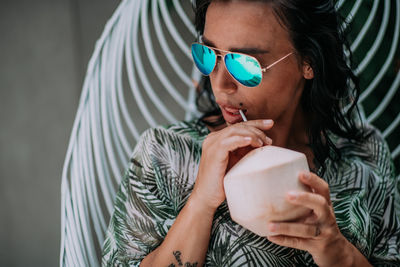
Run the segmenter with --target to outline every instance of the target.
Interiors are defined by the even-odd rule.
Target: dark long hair
[[[301,101],[302,108],[309,117],[310,121],[308,132],[311,148],[314,154],[316,164],[323,167],[321,171],[325,171],[325,161],[328,157],[335,161],[341,158],[341,152],[335,145],[329,134],[329,132],[352,141],[357,141],[363,138],[362,128],[357,126],[355,119],[355,115],[359,116],[357,105],[360,91],[358,80],[351,69],[351,53],[344,33],[341,28],[343,20],[336,11],[333,0],[259,0],[270,4],[277,18],[288,31],[293,45],[300,58],[307,61],[313,69],[314,78],[306,81]],[[208,76],[204,78],[200,85],[197,101],[199,109],[204,112],[204,117],[220,114],[220,119],[212,122],[205,121],[205,123],[216,125],[224,122],[221,112],[215,102]],[[192,0],[195,13],[195,26],[200,36],[204,30],[206,11],[211,1],[230,1],[228,0]],[[344,48],[350,53],[350,57],[345,57]]]

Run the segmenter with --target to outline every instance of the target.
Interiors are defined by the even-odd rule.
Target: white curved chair
[[[191,1],[183,0],[123,0],[107,24],[102,35],[96,44],[95,50],[89,64],[68,148],[62,175],[62,222],[60,266],[99,266],[101,248],[110,216],[113,210],[113,200],[119,183],[125,169],[128,165],[129,157],[140,133],[146,128],[198,116],[194,103],[195,95],[194,82],[199,80],[200,75],[194,67],[191,59],[189,44],[197,37],[192,21]],[[395,66],[394,57],[399,55],[400,13],[400,0],[371,1],[374,3],[365,3],[361,0],[353,1],[340,0],[336,6],[347,18],[352,26],[359,16],[364,20],[362,26],[358,28],[353,39],[351,49],[356,56],[363,59],[356,70],[357,75],[363,76],[379,62],[379,71],[364,81],[366,85],[361,97],[361,103],[365,108],[366,120],[376,125],[386,113],[391,116],[387,125],[379,126],[387,140],[395,139],[390,145],[394,160],[399,160],[400,146],[396,140],[399,136],[400,125],[399,98],[400,71],[390,70]],[[382,99],[372,107],[364,104],[371,99],[376,99],[377,95]],[[383,46],[383,40],[390,38],[389,47]],[[382,90],[382,83],[391,85]],[[363,9],[364,15],[359,15]],[[371,8],[364,6],[371,4]]]

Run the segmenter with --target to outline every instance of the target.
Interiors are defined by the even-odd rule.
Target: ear
[[[313,79],[314,77],[314,73],[312,68],[308,62],[304,61],[303,64],[302,68],[303,72],[303,77],[306,79]]]

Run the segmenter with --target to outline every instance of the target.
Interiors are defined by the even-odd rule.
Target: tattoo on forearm
[[[197,267],[198,262],[197,264],[197,262],[193,263],[186,262],[184,266],[187,267]]]
[[[182,261],[180,255],[181,257],[181,252],[179,251],[174,251],[173,254],[174,255],[176,260],[177,260],[179,266],[183,266]]]
[[[198,262],[193,262],[195,263],[186,262],[184,265],[181,259],[181,252],[179,251],[174,251],[173,254],[178,264],[178,266],[191,267],[196,267],[198,266]],[[167,267],[175,267],[175,265],[176,264],[172,263]]]

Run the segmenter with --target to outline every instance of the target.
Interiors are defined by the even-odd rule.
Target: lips
[[[224,109],[228,112],[236,115],[240,114],[239,111],[239,109],[235,108],[228,107],[224,107]]]
[[[237,123],[243,121],[243,120],[239,112],[240,108],[236,108],[236,107],[220,104],[219,104],[224,118],[227,123],[232,124]],[[245,109],[241,108],[242,109],[245,114],[248,111]]]

